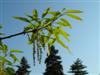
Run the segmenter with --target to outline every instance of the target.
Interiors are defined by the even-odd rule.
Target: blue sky
[[[63,63],[62,61],[62,64],[64,69],[64,73],[68,75],[71,75],[66,72],[69,70],[69,66],[78,58],[80,58],[83,62],[83,64],[87,66],[87,69],[89,73],[88,75],[98,75],[100,72],[100,50],[99,45],[100,41],[99,37],[100,37],[99,29],[100,21],[99,23],[100,16],[100,12],[99,7],[100,9],[100,4],[99,0],[88,0],[84,1],[76,0],[63,0],[59,1],[57,0],[43,0],[45,1],[40,0],[36,1],[38,0],[31,1],[33,0],[28,1],[30,0],[0,0],[0,18],[1,16],[0,23],[4,25],[3,26],[2,32],[6,34],[7,35],[13,34],[19,32],[21,32],[23,28],[27,23],[26,23],[16,20],[13,19],[12,16],[24,16],[26,12],[27,13],[31,14],[31,13],[33,9],[37,9],[39,11],[40,15],[42,11],[48,7],[52,7],[53,10],[61,10],[62,8],[71,9],[78,9],[84,11],[82,12],[85,12],[80,15],[83,19],[83,21],[79,22],[80,21],[73,20],[69,18],[68,18],[71,22],[73,26],[73,29],[69,30],[68,28],[68,32],[71,34],[70,41],[71,39],[71,43],[65,43],[69,46],[72,52],[72,54],[70,54],[62,47],[58,44],[55,45],[56,49],[59,49],[59,55],[61,55]],[[27,38],[22,35],[23,36],[19,36],[5,40],[4,41],[9,47],[10,48],[19,49],[24,51],[24,53],[22,54],[18,54],[19,57],[25,56],[28,60],[29,64],[31,64],[31,66],[33,66],[32,57],[32,47],[27,44]],[[36,66],[31,68],[31,70],[32,70],[30,75],[42,75],[42,74],[45,70],[45,66],[43,60],[44,62],[45,56],[45,51],[43,54],[42,64],[41,65],[37,64]],[[62,38],[62,40],[64,40],[66,42],[66,40]]]

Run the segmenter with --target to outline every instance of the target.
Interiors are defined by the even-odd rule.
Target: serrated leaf
[[[11,53],[22,53],[24,51],[12,49],[10,52]]]
[[[69,21],[63,18],[59,19],[62,21],[64,25],[70,27],[68,28],[72,28],[72,26],[69,22]]]
[[[79,20],[83,20],[81,18],[75,15],[71,14],[68,14],[66,15],[74,19]]]
[[[82,11],[78,10],[68,10],[64,13],[82,13]]]
[[[48,13],[50,9],[51,8],[47,8],[46,11],[45,9],[42,15],[42,18],[44,18]]]
[[[19,60],[17,58],[14,54],[10,54],[10,56],[14,61],[14,63]]]
[[[30,19],[29,21],[28,19],[24,17],[19,17],[15,16],[12,18],[19,20],[30,23]]]

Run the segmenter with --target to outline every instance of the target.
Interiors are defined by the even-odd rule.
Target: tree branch
[[[3,37],[0,37],[0,40],[2,40],[10,38],[17,36],[28,33],[32,32],[36,32],[36,29],[26,32],[24,31],[18,33],[7,36]]]
[[[27,32],[23,31],[18,33],[7,36],[3,37],[0,37],[0,40],[2,40],[10,38],[24,34],[32,32],[35,33],[39,30],[40,30],[46,27],[50,24],[54,22],[56,20],[64,14],[60,14],[62,15],[59,15],[57,19],[54,20],[49,22],[43,27],[32,30]]]

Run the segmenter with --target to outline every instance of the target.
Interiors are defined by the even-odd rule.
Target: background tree
[[[27,70],[31,67],[28,65],[26,58],[25,60],[25,57],[24,57],[21,59],[20,66],[17,65],[18,69],[19,70],[17,70],[15,75],[29,75],[30,71]]]
[[[83,70],[87,67],[83,65],[81,60],[79,58],[74,62],[75,63],[71,65],[69,73],[73,73],[73,75],[85,75],[89,73],[85,70]]]
[[[59,56],[57,56],[58,50],[56,50],[54,46],[51,46],[50,49],[50,55],[46,58],[45,63],[46,65],[46,69],[44,75],[64,75],[63,71],[63,67],[62,67],[60,59],[62,58]]]

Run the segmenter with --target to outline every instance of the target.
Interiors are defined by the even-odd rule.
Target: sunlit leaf
[[[64,35],[64,38],[68,40],[68,42],[70,42],[69,37],[70,35],[62,29],[60,27],[59,29],[60,33],[63,37]]]
[[[50,39],[48,43],[51,47],[52,46],[56,40],[54,39]]]
[[[63,22],[59,21],[57,22],[56,23],[62,26],[66,26]]]
[[[69,22],[69,21],[63,18],[59,19],[65,24],[63,25],[70,27],[68,28],[72,28],[72,26]]]
[[[69,49],[68,46],[64,44],[62,40],[60,40],[57,36],[56,40],[59,44],[65,48]]]
[[[60,14],[62,14],[58,11],[51,11],[47,13],[50,14],[56,16]]]
[[[66,15],[74,19],[79,20],[83,20],[81,18],[75,15],[71,14],[68,14]]]
[[[82,11],[78,10],[66,10],[65,14],[66,13],[82,13]]]
[[[10,52],[11,53],[22,53],[24,51],[12,49]]]
[[[30,20],[28,20],[28,19],[24,17],[19,17],[15,16],[12,18],[17,19],[25,22],[29,22],[30,24]]]

